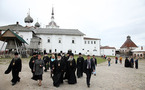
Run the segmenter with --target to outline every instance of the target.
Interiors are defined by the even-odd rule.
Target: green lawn
[[[96,57],[97,59],[97,64],[99,64],[106,61],[105,59],[100,57]],[[9,63],[11,60],[11,58],[0,58],[0,63],[8,61]],[[29,61],[32,56],[31,56],[27,58],[22,58],[22,60]],[[78,55],[75,55],[74,57],[77,62]],[[83,56],[86,61],[87,57],[88,56],[83,55],[85,56]],[[49,54],[49,56],[50,56],[50,55]],[[42,56],[42,58],[43,58],[43,57]],[[92,57],[91,56],[91,58],[92,58]]]
[[[100,57],[96,57],[97,61],[97,64],[99,64],[106,61],[106,59]],[[78,56],[79,55],[75,55],[74,57],[76,61],[78,57]],[[87,57],[88,56],[83,56],[86,61]],[[91,58],[92,58],[92,57],[91,56]]]

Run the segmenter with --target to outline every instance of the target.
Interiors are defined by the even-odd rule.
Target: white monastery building
[[[8,29],[12,30],[13,31],[23,38],[28,44],[27,46],[26,44],[27,50],[34,51],[38,50],[42,52],[45,50],[48,53],[57,53],[62,52],[67,53],[69,49],[70,50],[75,54],[81,53],[87,55],[87,54],[100,56],[101,55],[100,50],[100,43],[101,39],[95,38],[83,37],[86,35],[77,29],[62,29],[55,23],[54,18],[54,12],[52,7],[51,21],[47,26],[46,24],[46,28],[41,28],[39,23],[37,22],[36,22],[35,26],[31,26],[31,23],[33,23],[33,20],[30,15],[30,12],[29,12],[27,17],[24,20],[26,24],[26,26],[24,27],[17,22],[17,23],[12,25],[2,26],[0,28],[1,34]],[[3,42],[0,42],[0,46],[2,43]]]
[[[101,51],[101,55],[111,56],[115,56],[116,54],[116,48],[115,47],[103,46],[102,46],[100,47]]]

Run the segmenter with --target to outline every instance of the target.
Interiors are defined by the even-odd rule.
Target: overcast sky
[[[40,26],[43,27],[48,24],[51,20],[51,16],[52,6],[54,7],[54,15],[55,21],[60,28],[71,29],[78,29],[82,32],[86,34],[87,37],[98,38],[102,39],[101,40],[101,45],[104,46],[108,45],[109,46],[113,46],[120,49],[121,45],[125,42],[127,36],[130,35],[132,40],[138,45],[136,46],[145,46],[145,0],[0,0],[0,26],[2,26],[16,23],[18,20],[21,25],[25,26],[24,19],[27,15],[30,7],[30,15],[34,20],[33,25],[37,22],[37,18],[38,18],[38,22],[42,25]]]

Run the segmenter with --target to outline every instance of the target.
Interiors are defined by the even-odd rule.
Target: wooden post
[[[1,48],[0,52],[1,52],[3,47],[5,43],[5,40]]]
[[[18,51],[18,49],[17,44],[15,39],[14,39],[16,47],[17,53]]]

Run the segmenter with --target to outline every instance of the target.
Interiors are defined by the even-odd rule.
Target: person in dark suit
[[[14,57],[9,65],[8,69],[5,71],[5,74],[9,74],[12,70],[12,78],[11,83],[12,81],[12,85],[14,85],[18,82],[20,82],[19,72],[21,72],[22,66],[22,62],[20,58],[19,59],[18,54],[17,51],[14,55],[16,56]]]
[[[33,75],[31,79],[34,79],[35,78],[34,75],[35,77],[33,69],[34,64],[37,59],[37,52],[36,54],[34,51],[33,56],[30,60],[29,62],[29,66]]]
[[[93,60],[91,60],[90,55],[87,55],[87,58],[84,62],[83,66],[84,74],[85,72],[87,77],[86,78],[87,86],[90,87],[90,81],[92,72],[95,70],[95,66]]]
[[[95,69],[93,73],[96,77],[96,72],[97,60],[94,54],[91,60],[94,62],[95,68]]]

